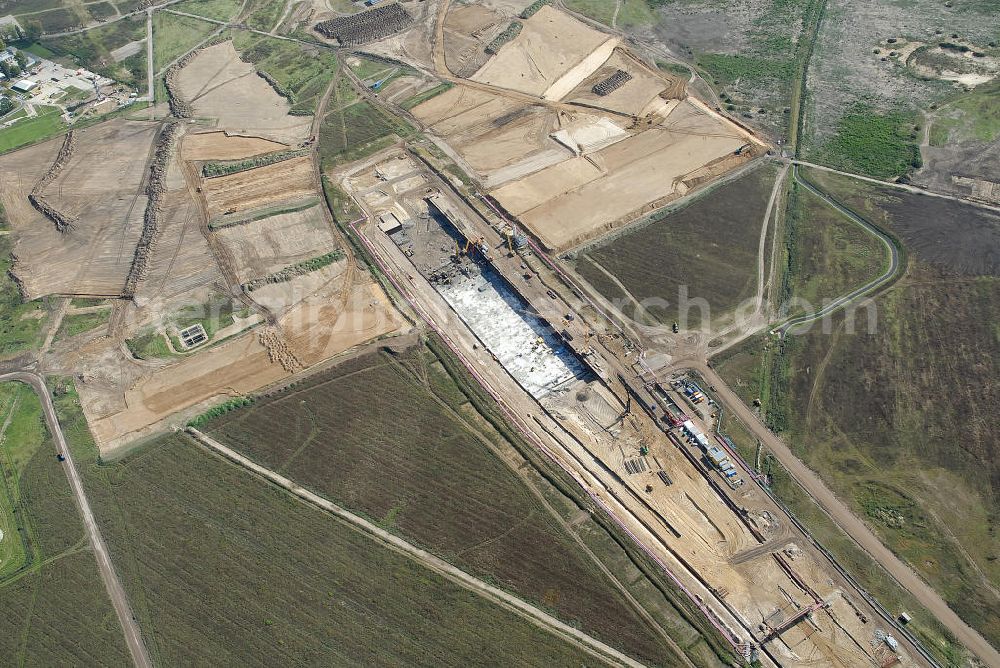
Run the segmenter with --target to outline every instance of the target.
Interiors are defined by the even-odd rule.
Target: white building
[[[22,79],[11,86],[12,90],[23,93],[29,93],[38,86],[37,82],[27,79]]]

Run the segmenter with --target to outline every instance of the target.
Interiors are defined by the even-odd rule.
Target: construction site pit
[[[563,342],[550,324],[536,314],[513,286],[484,260],[482,249],[467,240],[439,210],[423,201],[426,206],[415,219],[404,222],[389,234],[390,239],[408,255],[416,268],[423,275],[485,347],[524,389],[537,400],[590,375],[585,366]]]

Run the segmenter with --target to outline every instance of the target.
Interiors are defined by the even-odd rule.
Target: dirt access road
[[[937,592],[887,548],[873,532],[822,480],[819,476],[801,461],[779,437],[772,433],[729,387],[715,371],[705,363],[686,363],[686,367],[695,370],[703,376],[707,385],[714,386],[716,396],[726,409],[736,414],[752,433],[766,445],[781,464],[831,518],[899,583],[938,619],[961,642],[990,666],[1000,666],[1000,653],[987,642],[980,634],[965,623],[947,604]]]
[[[55,441],[58,453],[64,456],[64,468],[88,535],[91,546],[97,560],[99,571],[124,633],[127,644],[135,665],[139,668],[152,668],[152,663],[141,637],[140,631],[131,610],[127,597],[111,562],[107,547],[102,537],[84,491],[83,486],[60,426],[47,388],[41,375],[28,372],[15,372],[0,375],[0,381],[18,381],[30,385],[39,397],[48,428]]]
[[[186,431],[200,443],[229,460],[288,491],[307,503],[338,517],[384,545],[416,561],[427,568],[517,614],[576,645],[601,660],[635,668],[643,668],[641,664],[611,647],[518,598],[475,577],[418,547],[300,486],[289,479],[252,461],[193,427],[189,427]]]

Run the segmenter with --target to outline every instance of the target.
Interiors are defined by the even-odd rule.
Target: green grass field
[[[10,275],[12,243],[9,236],[1,236],[0,241],[0,356],[10,356],[39,346],[42,341],[46,312],[43,302],[39,300],[24,303],[16,284]]]
[[[888,265],[888,252],[877,237],[827,204],[813,193],[793,182],[785,219],[785,251],[787,266],[784,293],[790,299],[804,300],[812,307],[808,312],[818,309],[824,302],[841,296],[879,276]],[[799,306],[788,312],[794,314],[808,311]]]
[[[171,7],[172,9],[182,12],[222,21],[228,21],[235,17],[239,11],[242,3],[237,0],[185,0]]]
[[[997,103],[997,97],[1000,92],[1000,81],[992,84],[981,86],[943,105],[937,113],[938,117],[931,126],[930,143],[935,146],[944,146],[950,143],[973,142],[991,142],[1000,137],[1000,107]]]
[[[816,151],[815,160],[829,166],[882,179],[892,179],[907,174],[911,169],[920,167],[922,163],[917,142],[918,132],[915,115],[902,112],[878,113],[866,104],[856,104],[839,121],[836,134]]]
[[[135,358],[145,360],[161,359],[175,357],[176,355],[171,351],[161,333],[153,329],[149,329],[137,333],[132,338],[126,339],[125,343],[131,353]]]
[[[311,115],[315,112],[320,98],[336,71],[337,59],[332,51],[271,38],[243,31],[234,31],[233,42],[243,61],[251,63],[260,71],[265,72],[276,80],[292,104],[291,114]]]
[[[350,162],[374,153],[390,145],[399,139],[413,136],[415,130],[400,119],[388,115],[360,98],[343,77],[338,83],[330,102],[330,110],[321,126],[319,139],[321,160],[326,164]]]
[[[646,304],[646,311],[657,323],[668,324],[677,319],[684,328],[699,328],[725,317],[756,290],[757,258],[761,226],[776,172],[774,166],[766,165],[737,180],[712,189],[682,208],[652,215],[649,223],[641,224],[581,252],[575,269],[608,299],[619,302],[627,315],[639,319],[632,299]],[[709,308],[704,312],[695,305],[684,315],[679,294],[684,290],[690,300],[703,299]],[[628,296],[609,275],[614,277],[628,292]]]
[[[246,23],[252,28],[264,31],[271,31],[281,17],[286,4],[285,0],[249,0],[248,5]]]
[[[569,537],[546,508],[493,451],[498,447],[511,447],[473,408],[433,354],[419,347],[397,356],[381,353],[363,357],[208,422],[202,429],[266,466],[282,472],[300,484],[366,516],[465,569],[546,608],[555,610],[562,618],[644,660],[668,666],[671,659],[651,631]]]
[[[96,312],[66,315],[61,322],[59,330],[56,335],[56,340],[61,340],[94,330],[106,324],[110,318],[111,308],[109,307]]]
[[[215,24],[188,17],[174,15],[163,12],[155,12],[153,22],[153,46],[154,68],[156,72],[161,72],[172,62],[180,57],[206,39],[218,28]]]
[[[0,545],[0,604],[5,612],[0,617],[0,653],[10,665],[126,665],[129,660],[122,633],[97,571],[66,477],[42,419],[41,405],[31,389],[19,383],[0,383],[0,415],[4,426],[0,448],[0,469],[4,481],[0,487],[0,525],[5,533]]]
[[[0,153],[4,153],[20,147],[39,142],[55,135],[65,129],[66,125],[62,119],[60,110],[56,107],[39,107],[37,116],[24,119],[7,128],[0,130]]]
[[[874,311],[863,310],[855,317],[855,330],[839,315],[826,332],[821,327],[783,341],[764,336],[726,353],[714,364],[748,403],[759,400],[767,423],[785,436],[797,453],[875,529],[891,548],[932,584],[962,617],[994,643],[1000,640],[1000,598],[995,593],[1000,580],[1000,538],[997,533],[1000,511],[995,494],[1000,475],[997,455],[1000,445],[990,425],[993,409],[1000,401],[996,382],[1000,344],[995,325],[1000,319],[1000,279],[989,249],[989,228],[1000,229],[987,213],[959,204],[882,188],[819,172],[809,174],[827,192],[901,239],[905,245],[907,266],[904,276],[876,298]]]

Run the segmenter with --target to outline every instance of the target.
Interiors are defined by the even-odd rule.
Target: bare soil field
[[[743,130],[717,116],[692,100],[667,102],[651,91],[650,98],[662,102],[666,117],[655,116],[637,130],[624,128],[625,118],[601,116],[599,111],[557,115],[551,110],[529,106],[486,92],[458,85],[415,107],[413,112],[456,151],[469,168],[476,170],[500,203],[530,228],[547,247],[563,250],[651,210],[732,169],[752,155],[748,150],[737,156],[733,153],[753,140]],[[597,143],[591,148],[583,148],[587,158],[573,158],[574,152],[551,136],[562,128],[577,132]],[[605,121],[623,130],[621,138],[600,139],[610,129],[599,125]],[[653,107],[643,94],[643,107]],[[588,134],[588,124],[596,129]]]
[[[286,144],[276,142],[256,137],[250,137],[230,134],[225,131],[213,132],[189,133],[182,144],[182,159],[190,161],[226,160],[235,160],[287,149]]]
[[[654,73],[641,63],[620,49],[616,49],[604,64],[599,67],[564,98],[568,101],[596,106],[606,109],[639,117],[644,117],[658,105],[653,105],[659,98],[661,94],[683,93],[683,82],[671,78],[666,80],[660,73]],[[598,95],[592,90],[595,85],[612,75],[618,70],[628,72],[632,79],[616,90],[606,95]]]
[[[315,194],[315,185],[312,160],[307,155],[273,164],[225,176],[204,179],[202,188],[208,204],[208,209],[210,217],[262,208],[280,202]]]
[[[289,116],[291,106],[285,98],[278,95],[264,79],[257,75],[253,65],[241,61],[231,41],[202,50],[177,76],[183,97],[193,104],[197,116],[218,119],[219,126],[234,134],[251,135],[283,143],[294,143],[302,141],[308,137],[311,121],[309,116]]]
[[[625,231],[612,239],[585,249],[581,255],[575,269],[608,299],[621,304],[623,312],[642,322],[646,312],[663,325],[675,320],[690,328],[707,326],[728,314],[741,302],[754,294],[757,280],[757,258],[761,225],[776,171],[772,166],[764,166],[693,201],[679,210],[653,217],[649,223]],[[679,293],[686,288],[688,299],[705,299],[708,313],[694,305],[688,313],[680,312]],[[636,301],[645,303],[644,313],[633,312]]]
[[[516,38],[501,48],[499,53],[474,74],[470,79],[554,100],[561,99],[608,59],[618,42],[617,38],[594,29],[565,13],[546,6],[529,19],[522,21],[523,29]]]
[[[227,342],[172,363],[136,368],[129,372],[136,379],[124,392],[124,402],[109,404],[98,387],[93,394],[84,382],[80,387],[81,399],[95,438],[102,451],[115,448],[141,436],[160,431],[172,424],[181,424],[193,415],[224,398],[246,394],[288,377],[291,372],[271,357],[269,349],[261,344],[254,330]],[[342,275],[339,280],[326,282],[310,294],[295,290],[298,281],[289,281],[284,288],[297,296],[287,302],[295,304],[280,318],[278,325],[300,365],[311,366],[371,339],[400,330],[402,321],[383,293],[372,283],[365,281],[345,287]]]
[[[326,254],[338,247],[318,206],[303,211],[273,216],[244,224],[223,228],[214,234],[227,247],[235,262],[240,282],[245,283],[252,279],[266,276],[297,262]]]
[[[19,260],[15,270],[30,298],[51,294],[98,295],[116,296],[120,293],[133,258],[133,251],[140,232],[146,201],[142,186],[146,171],[145,166],[157,128],[155,124],[117,119],[76,133],[75,149],[55,180],[46,186],[41,194],[60,213],[78,220],[74,229],[66,233],[58,232],[53,222],[30,206],[27,196],[51,165],[64,139],[58,138],[38,147],[15,153],[0,159],[0,177],[3,181],[3,203],[18,239],[14,251]]]
[[[662,126],[653,127],[590,155],[586,159],[602,172],[600,178],[590,178],[578,183],[569,182],[566,189],[546,192],[549,187],[548,170],[565,170],[560,164],[495,190],[494,194],[505,207],[509,200],[521,210],[520,219],[550,248],[564,250],[685,194],[690,189],[684,178],[707,164],[730,155],[746,143],[744,138],[707,113],[687,102],[682,102],[665,120]],[[526,201],[523,192],[526,187],[542,197],[536,202]],[[541,180],[539,188],[531,185],[536,179]]]
[[[460,77],[470,77],[485,64],[489,57],[484,50],[484,46],[494,34],[508,25],[509,19],[489,8],[479,4],[452,7],[447,15],[444,26],[444,45],[445,61],[449,70]]]

